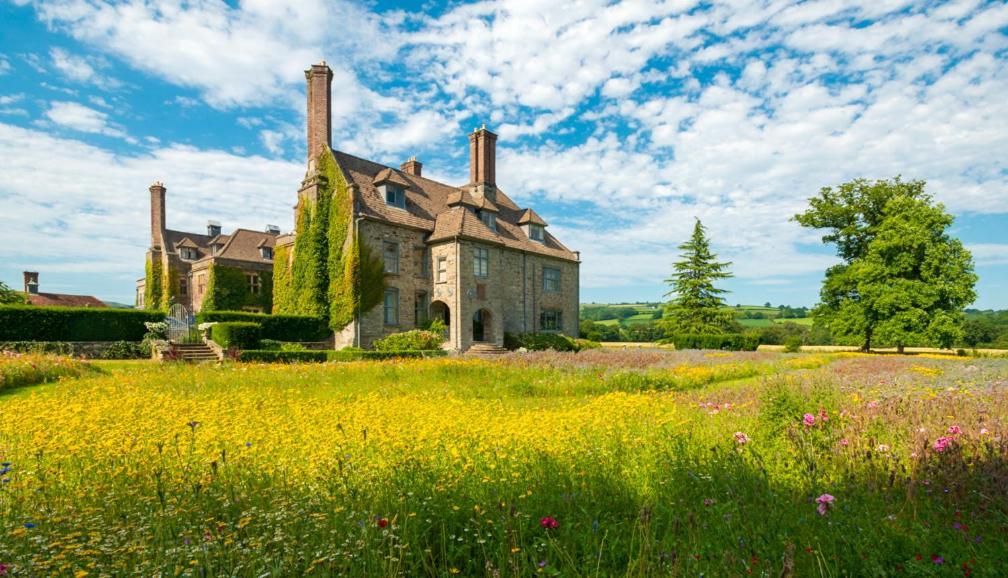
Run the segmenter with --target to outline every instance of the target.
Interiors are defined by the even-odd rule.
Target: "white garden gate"
[[[169,342],[177,344],[198,343],[202,341],[195,323],[195,318],[191,312],[183,304],[177,303],[170,307],[168,315],[165,320],[167,324],[167,337]]]

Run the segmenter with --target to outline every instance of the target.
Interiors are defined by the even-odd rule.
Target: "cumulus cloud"
[[[132,142],[136,141],[124,132],[122,128],[109,121],[108,114],[75,102],[57,101],[51,103],[49,108],[45,113],[48,119],[59,126],[86,133],[99,134],[123,139]]]
[[[13,69],[6,55],[0,54],[0,76],[4,75],[8,73]]]
[[[44,262],[47,273],[102,273],[107,279],[115,279],[113,293],[101,296],[132,302],[132,281],[142,276],[144,253],[149,244],[149,184],[159,178],[168,186],[168,227],[175,229],[200,231],[208,218],[217,218],[230,230],[238,226],[260,229],[268,222],[280,224],[285,230],[291,229],[295,186],[304,173],[301,163],[279,161],[173,144],[150,152],[121,155],[74,139],[60,138],[44,132],[0,123],[0,158],[4,159],[4,178],[0,188],[0,200],[7,215],[17,215],[21,218],[6,219],[0,231],[0,244],[6,247],[2,266],[4,277],[14,278],[17,272]]]

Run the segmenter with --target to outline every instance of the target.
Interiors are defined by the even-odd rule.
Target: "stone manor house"
[[[348,185],[353,208],[349,225],[383,262],[386,287],[382,304],[362,314],[334,337],[336,348],[351,345],[367,347],[377,338],[423,325],[433,318],[441,318],[448,328],[448,348],[456,350],[502,345],[504,333],[561,332],[572,337],[578,334],[580,254],[567,248],[548,231],[548,224],[532,208],[518,206],[495,184],[496,135],[484,127],[469,133],[469,182],[457,187],[423,177],[421,162],[412,157],[396,168],[333,150],[337,167]],[[206,294],[201,275],[211,263],[224,264],[245,274],[249,296],[266,290],[275,247],[294,247],[294,236],[269,228],[264,232],[239,229],[227,236],[212,222],[206,235],[177,232],[165,229],[164,186],[157,182],[151,188],[152,245],[148,255],[174,263],[178,297],[199,311]],[[331,144],[331,69],[323,62],[306,69],[308,170],[299,192],[299,200],[316,193],[314,159]],[[143,283],[138,281],[138,304],[142,305]],[[244,306],[269,311],[269,303]]]

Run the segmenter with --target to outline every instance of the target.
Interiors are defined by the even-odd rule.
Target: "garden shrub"
[[[447,355],[447,351],[441,349],[429,350],[409,350],[387,351],[370,351],[357,348],[346,348],[341,350],[327,351],[329,361],[383,360],[391,359],[420,358],[440,357]]]
[[[0,305],[0,341],[141,341],[146,333],[145,322],[155,322],[164,320],[164,312],[126,309],[100,308],[42,307],[22,305]]]
[[[240,321],[245,322],[252,322],[260,325],[262,338],[278,341],[292,342],[305,341],[319,341],[327,339],[331,334],[325,319],[318,317],[302,315],[272,315],[235,311],[209,311],[199,313],[196,320],[200,323]]]
[[[557,333],[533,333],[513,334],[505,333],[504,345],[506,349],[513,350],[523,348],[529,351],[538,351],[549,350],[575,352],[579,350],[576,340],[565,335]]]
[[[442,334],[436,332],[417,329],[393,334],[387,336],[374,342],[372,347],[376,351],[396,351],[419,350],[432,350],[439,349],[444,341]]]
[[[10,388],[31,385],[58,380],[62,377],[78,377],[86,373],[95,371],[94,367],[83,362],[66,357],[38,354],[30,354],[7,352],[0,354],[0,391]]]
[[[591,340],[589,339],[579,338],[575,340],[575,344],[578,352],[586,350],[600,348],[603,346],[597,341]]]
[[[261,329],[259,324],[250,322],[231,321],[229,322],[219,322],[212,326],[211,331],[211,339],[220,346],[225,349],[233,347],[240,349],[257,349],[260,337]]]
[[[795,336],[787,337],[784,341],[784,352],[795,353],[800,352],[802,344],[802,338]]]
[[[309,349],[300,343],[294,342],[286,342],[269,339],[261,339],[259,345],[259,350],[284,351],[309,351]]]
[[[760,339],[758,334],[749,334],[728,333],[724,334],[675,334],[658,342],[663,344],[672,343],[678,349],[705,349],[739,351],[756,351],[759,345]]]

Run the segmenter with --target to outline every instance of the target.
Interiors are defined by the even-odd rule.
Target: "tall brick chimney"
[[[39,273],[37,272],[23,271],[24,283],[24,292],[29,295],[38,294],[39,290]]]
[[[400,170],[405,173],[417,176],[421,176],[422,168],[422,163],[417,160],[415,156],[411,156],[406,162],[401,165]]]
[[[156,249],[162,249],[165,235],[166,225],[166,189],[162,182],[156,180],[149,188],[151,196],[150,215],[151,213],[151,248]]]
[[[305,73],[307,84],[307,153],[309,162],[315,159],[323,149],[323,145],[331,147],[331,83],[333,76],[332,71],[324,61],[320,63],[312,65]]]
[[[497,135],[487,130],[484,124],[482,128],[474,130],[469,136],[470,146],[470,183],[478,185],[487,185],[491,188],[495,187],[495,146]]]

